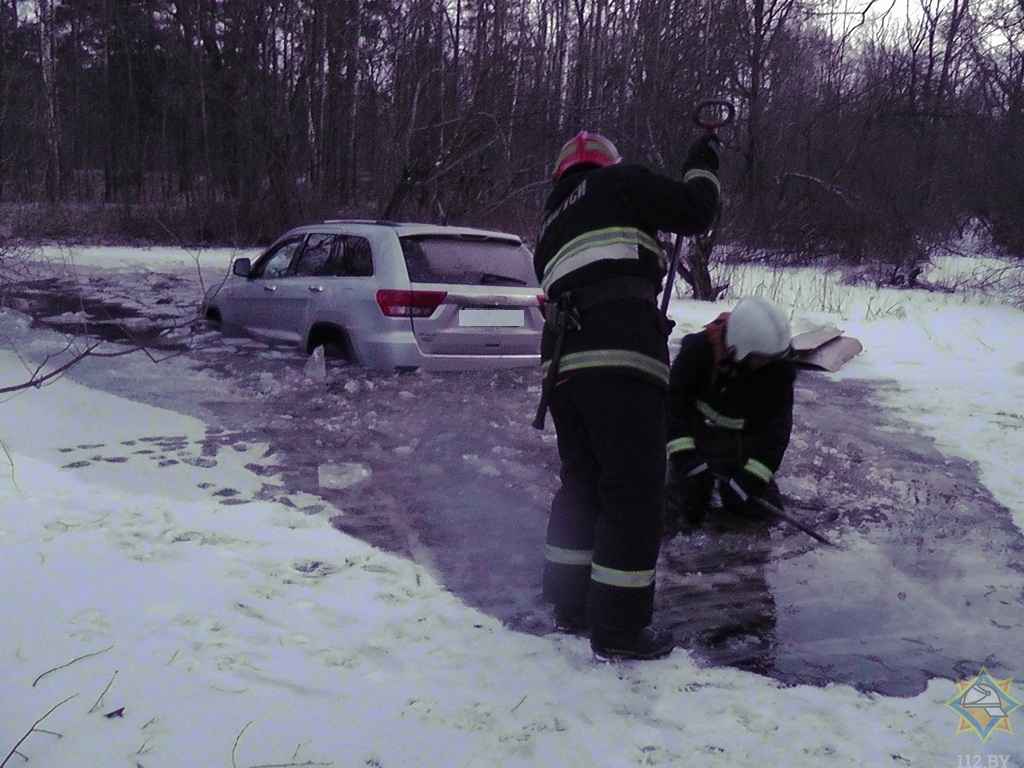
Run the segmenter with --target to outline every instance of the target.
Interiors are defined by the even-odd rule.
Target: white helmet
[[[738,363],[752,353],[769,357],[781,355],[788,350],[791,342],[790,326],[787,318],[778,305],[771,301],[758,297],[748,297],[741,300],[729,315],[726,325],[725,338],[726,346]]]

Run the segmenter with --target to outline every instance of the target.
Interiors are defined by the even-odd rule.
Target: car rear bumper
[[[412,333],[398,332],[373,337],[367,340],[356,350],[358,362],[368,367],[384,370],[407,369],[417,369],[428,371],[480,370],[535,367],[540,368],[539,341],[538,337],[538,352],[533,354],[455,355],[425,355],[417,344]]]

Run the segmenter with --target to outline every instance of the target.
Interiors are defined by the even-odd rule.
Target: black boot
[[[647,627],[639,630],[629,631],[600,629],[595,628],[591,640],[591,648],[597,658],[608,661],[627,660],[649,660],[662,658],[670,654],[674,646],[674,638],[671,631]]]
[[[573,634],[582,632],[588,629],[589,625],[587,620],[585,607],[581,607],[569,605],[556,604],[554,610],[554,623],[556,631],[569,634]]]
[[[696,532],[702,527],[706,514],[706,509],[703,508],[699,509],[687,509],[684,513],[677,516],[671,516],[666,514],[663,537],[666,541],[672,539],[678,534],[682,534],[687,536]]]

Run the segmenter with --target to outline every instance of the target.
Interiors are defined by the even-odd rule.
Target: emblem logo
[[[1013,678],[998,681],[989,676],[985,668],[973,680],[967,681],[957,680],[959,692],[956,696],[945,704],[958,713],[960,718],[957,734],[973,730],[984,743],[995,730],[1013,734],[1010,722],[1010,714],[1022,705],[1010,695],[1010,687]]]

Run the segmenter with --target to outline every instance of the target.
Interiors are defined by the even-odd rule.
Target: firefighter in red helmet
[[[561,483],[552,500],[546,540],[543,588],[545,600],[554,604],[556,627],[564,631],[590,630],[591,647],[597,656],[608,659],[652,659],[669,654],[674,644],[671,633],[652,626],[655,570],[662,533],[662,510],[666,464],[665,401],[669,378],[667,341],[671,327],[656,305],[668,264],[656,236],[662,231],[693,236],[713,223],[719,197],[717,138],[706,134],[691,144],[680,181],[623,160],[613,143],[603,136],[583,131],[565,143],[558,155],[535,251],[535,270],[547,297],[545,329],[541,349],[544,385],[535,426],[542,428],[545,413],[549,410],[557,432]]]
[[[613,143],[602,135],[582,131],[564,144],[556,160],[553,181],[556,185],[566,171],[572,167],[585,164],[599,166],[611,165],[621,162],[622,158]]]

